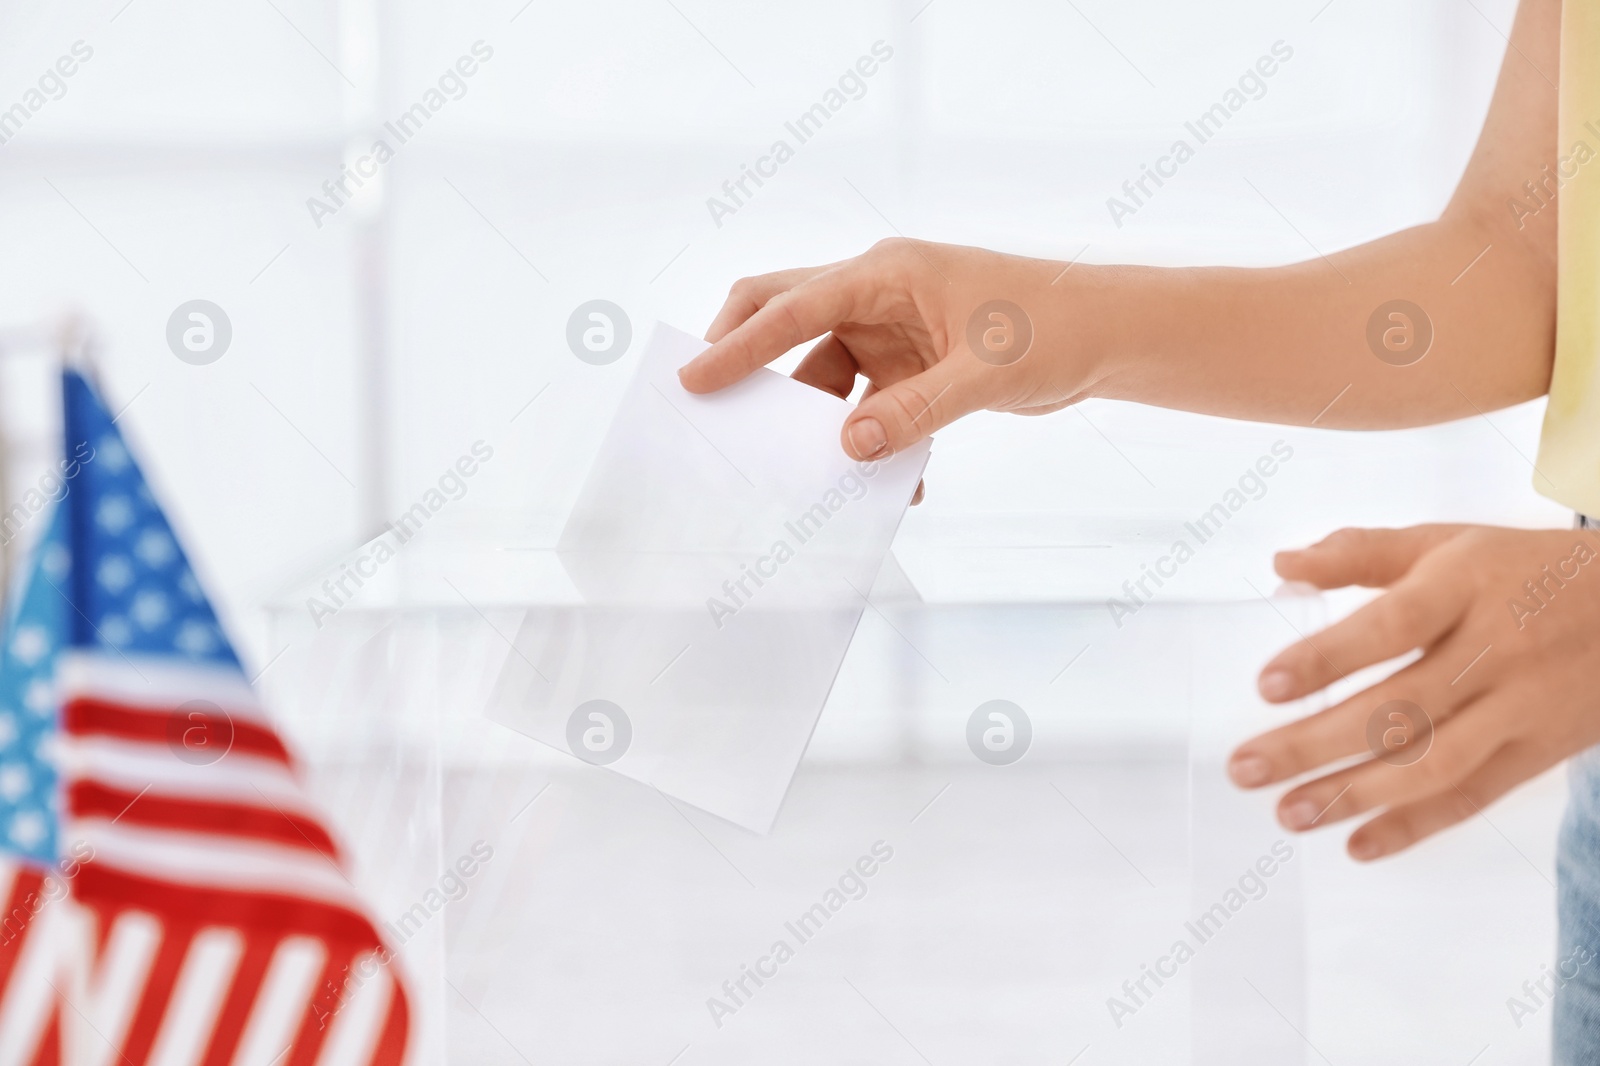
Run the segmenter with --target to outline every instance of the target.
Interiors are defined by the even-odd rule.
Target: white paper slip
[[[682,389],[675,372],[708,345],[696,338],[659,324],[653,332],[560,539],[558,553],[584,600],[579,607],[530,610],[496,686],[488,714],[509,727],[760,833],[770,829],[816,724],[893,537],[927,461],[929,441],[876,463],[857,463],[842,452],[839,434],[851,404],[765,368],[718,394],[695,396]]]

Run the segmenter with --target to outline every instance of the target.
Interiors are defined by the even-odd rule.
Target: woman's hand
[[[1421,657],[1338,705],[1250,740],[1235,751],[1228,769],[1237,784],[1253,788],[1286,781],[1358,755],[1366,758],[1292,788],[1279,802],[1278,819],[1290,830],[1304,830],[1379,811],[1349,837],[1348,852],[1361,861],[1389,855],[1473,815],[1510,789],[1600,739],[1600,538],[1592,530],[1528,531],[1476,526],[1420,526],[1401,530],[1343,529],[1308,549],[1280,553],[1275,566],[1281,577],[1328,588],[1358,585],[1389,590],[1344,620],[1284,650],[1262,670],[1258,686],[1267,700],[1284,703],[1313,693],[1354,671],[1422,649]]]
[[[705,336],[713,345],[679,372],[684,386],[694,393],[709,392],[733,383],[806,341],[821,338],[795,371],[794,378],[846,398],[860,376],[869,382],[863,400],[841,429],[844,449],[856,459],[869,459],[899,451],[967,413],[986,408],[1041,415],[1083,398],[1096,373],[1086,357],[1068,347],[1067,283],[1059,283],[1071,265],[980,250],[894,238],[880,242],[863,255],[828,266],[791,270],[740,280]]]

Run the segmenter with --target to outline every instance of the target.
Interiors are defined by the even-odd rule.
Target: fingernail
[[[1291,565],[1303,557],[1307,549],[1290,549],[1275,553],[1273,561],[1275,571],[1280,572],[1285,565]]]
[[[1294,690],[1294,677],[1289,671],[1281,668],[1273,668],[1263,672],[1258,681],[1258,687],[1261,695],[1268,700],[1282,700],[1290,697]]]
[[[1305,829],[1310,827],[1320,814],[1319,808],[1312,801],[1302,800],[1294,803],[1285,808],[1282,813],[1282,820],[1286,827],[1293,829]]]
[[[1350,841],[1348,848],[1350,855],[1358,861],[1368,861],[1379,857],[1382,850],[1376,841],[1364,838],[1358,838]]]
[[[866,460],[875,458],[887,448],[886,434],[881,424],[875,418],[865,417],[853,422],[846,433],[858,459]]]
[[[1229,764],[1228,771],[1233,781],[1241,787],[1254,787],[1266,784],[1270,777],[1270,766],[1266,759],[1258,755],[1237,755]]]

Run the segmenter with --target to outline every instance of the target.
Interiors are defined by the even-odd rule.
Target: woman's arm
[[[1513,198],[1538,207],[1522,183],[1544,181],[1557,162],[1556,115],[1560,0],[1523,0],[1486,123],[1463,179],[1440,220],[1343,251],[1286,267],[1261,270],[1097,268],[1079,279],[1101,311],[1095,342],[1105,354],[1095,360],[1108,368],[1095,394],[1236,417],[1305,424],[1337,396],[1341,397],[1316,423],[1328,427],[1375,428],[1431,423],[1523,402],[1546,392],[1552,364],[1555,316],[1555,203],[1529,217],[1512,211]],[[1368,322],[1381,305],[1403,299],[1418,305],[1432,322],[1433,340],[1428,356],[1401,369],[1376,357],[1368,338]]]
[[[1093,395],[1249,419],[1350,428],[1396,427],[1453,419],[1531,399],[1547,389],[1553,352],[1555,279],[1555,205],[1520,220],[1509,206],[1513,197],[1532,204],[1523,182],[1540,183],[1556,162],[1556,93],[1560,0],[1523,0],[1481,139],[1453,199],[1440,219],[1333,255],[1270,269],[1124,267],[1068,264],[899,239],[885,241],[853,260],[741,280],[707,334],[713,346],[681,372],[686,388],[702,392],[725,386],[806,341],[821,337],[795,377],[845,396],[863,375],[872,386],[843,431],[846,450],[858,456],[907,445],[962,415],[983,408],[1040,414]],[[1368,347],[1368,323],[1381,304],[1404,299],[1422,307],[1435,333],[1428,356],[1406,367],[1383,361]],[[1033,330],[1032,347],[1014,363],[972,350],[974,315],[995,299],[1018,306]]]

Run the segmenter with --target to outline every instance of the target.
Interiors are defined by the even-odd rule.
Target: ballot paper
[[[496,686],[488,714],[513,729],[757,832],[771,829],[929,455],[928,441],[873,463],[851,460],[840,447],[840,431],[851,404],[765,368],[715,395],[694,396],[680,386],[676,371],[708,345],[667,326],[655,327],[558,543],[558,555],[582,598],[580,606],[529,610]]]

